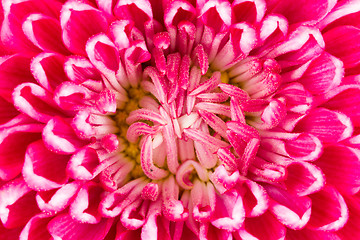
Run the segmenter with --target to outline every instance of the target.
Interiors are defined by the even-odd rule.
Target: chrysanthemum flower
[[[149,0],[1,0],[0,119],[0,239],[62,240],[141,239],[145,240],[166,239],[278,240],[360,239],[360,11],[360,0],[199,0],[175,0],[171,1]]]

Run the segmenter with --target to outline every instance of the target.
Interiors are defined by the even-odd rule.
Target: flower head
[[[347,0],[294,1],[234,0],[185,1],[125,0],[116,1],[94,0],[3,0],[1,4],[0,121],[0,235],[8,239],[155,239],[271,239],[359,239],[360,199],[360,153],[359,146],[360,108],[360,47],[359,38],[360,2]]]

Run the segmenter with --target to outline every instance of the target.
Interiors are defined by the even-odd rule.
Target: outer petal
[[[63,82],[69,80],[65,74],[63,64],[64,66],[65,57],[59,54],[53,53],[41,53],[32,60],[30,68],[33,75],[39,84],[47,90],[51,92],[55,90],[57,86]]]
[[[23,23],[22,28],[24,33],[27,37],[32,43],[43,51],[56,52],[67,54],[68,52],[63,43],[61,37],[61,31],[60,24],[57,19],[49,17],[43,14],[30,14]]]
[[[355,27],[349,26],[340,26],[327,32],[323,35],[326,43],[326,51],[337,57],[343,61],[345,69],[354,68],[360,64],[360,44],[357,40],[360,36],[360,29]],[[353,70],[357,73],[359,73],[359,70]]]
[[[322,156],[314,163],[321,168],[325,175],[327,183],[328,183],[336,187],[340,192],[348,194],[354,194],[360,190],[360,150],[340,145],[331,145],[324,148],[324,152]]]
[[[9,101],[11,101],[11,95],[15,87],[20,84],[26,82],[36,82],[30,72],[30,58],[19,54],[5,57],[4,56],[0,58],[0,95]]]
[[[24,165],[23,170],[23,175],[25,180],[30,187],[37,190],[47,190],[59,187],[67,182],[68,178],[66,175],[66,165],[69,159],[69,156],[56,154],[48,150],[45,146],[43,142],[40,140],[31,144],[30,144],[26,152]]]
[[[286,230],[285,226],[278,222],[274,216],[268,211],[258,217],[252,218],[246,218],[243,228],[239,230],[237,234],[243,239],[260,240],[282,240],[285,238]],[[259,226],[261,226],[261,231],[259,231]]]
[[[19,240],[47,240],[51,238],[51,236],[48,231],[47,229],[47,225],[52,218],[45,214],[41,213],[31,218],[22,231],[20,235]]]
[[[326,143],[337,142],[351,136],[353,132],[353,127],[350,119],[346,115],[333,111],[321,108],[317,108],[311,112],[298,122],[294,130],[296,132],[307,132],[312,134],[319,138],[321,141]]]
[[[106,32],[108,26],[108,22],[106,18],[104,13],[84,3],[77,1],[69,1],[62,7],[60,19],[62,31],[63,35],[62,35],[65,46],[73,53],[82,55],[86,55],[85,48],[86,41],[92,36],[98,33],[102,32]],[[92,20],[91,24],[87,24],[89,19]]]
[[[48,225],[48,229],[51,235],[54,239],[71,240],[80,240],[87,239],[96,240],[100,240],[104,238],[110,229],[113,222],[113,218],[103,218],[98,224],[81,223],[76,220],[72,219],[70,215],[65,214],[61,214],[56,217],[50,221]]]
[[[35,197],[36,192],[30,189],[22,178],[18,178],[10,182],[9,182],[0,188],[0,218],[5,227],[9,228],[13,228],[21,226],[27,223],[27,222],[31,217],[39,212],[39,210],[36,204]]]
[[[307,227],[317,230],[333,231],[342,228],[347,221],[349,216],[348,213],[348,209],[343,197],[339,194],[335,188],[327,186],[321,191],[317,193],[310,195],[312,202],[312,214]]]
[[[15,126],[8,128],[2,129],[0,132],[0,178],[7,181],[17,176],[21,171],[23,165],[25,152],[28,145],[33,142],[41,138],[41,131],[44,125],[40,124],[24,124],[22,125]]]
[[[283,15],[288,19],[291,24],[296,23],[309,21],[312,22],[316,22],[322,19],[326,14],[330,12],[333,7],[335,6],[336,2],[335,0],[322,0],[314,2],[312,1],[301,0],[296,2],[290,1],[274,0],[276,1],[271,1],[268,5],[269,10],[274,13],[279,13]]]

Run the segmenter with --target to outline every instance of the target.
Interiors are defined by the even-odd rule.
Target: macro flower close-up
[[[0,240],[195,240],[360,240],[360,0],[51,0],[2,0],[0,7]]]

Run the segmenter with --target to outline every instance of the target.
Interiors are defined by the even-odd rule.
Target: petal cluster
[[[94,240],[111,239],[234,239],[238,240],[317,239],[359,240],[360,202],[360,42],[360,2],[356,0],[325,0],[315,1],[221,0],[193,1],[121,0],[117,1],[95,0],[2,0],[1,5],[0,66],[0,236],[6,239],[90,239]]]

